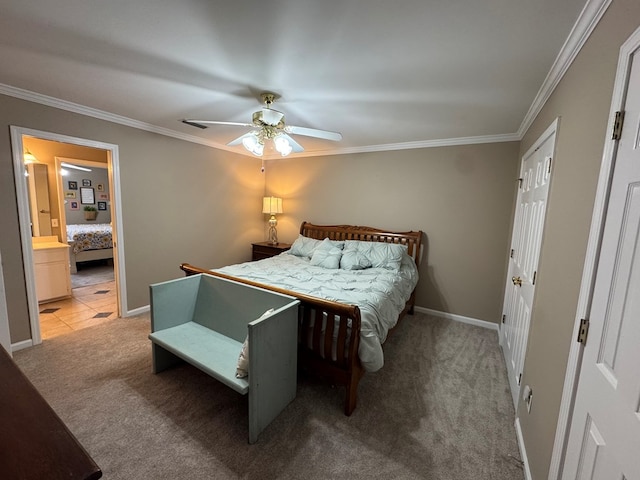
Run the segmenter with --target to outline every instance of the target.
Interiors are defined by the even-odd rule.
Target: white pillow
[[[310,263],[312,265],[318,266],[329,269],[338,269],[340,265],[340,261],[342,256],[342,246],[336,246],[344,243],[342,242],[334,242],[326,238],[314,251]]]
[[[322,242],[322,241],[299,235],[290,248],[289,253],[296,256],[301,257],[311,258],[313,252]]]
[[[249,339],[248,335],[246,337],[239,355],[236,371],[236,378],[244,378],[248,376],[249,372]],[[260,319],[265,317],[269,315],[274,312],[274,308],[271,308],[263,313],[259,318]]]
[[[407,245],[382,242],[372,242],[352,240],[352,241],[347,240],[345,244],[345,254],[348,254],[344,265],[350,266],[354,264],[359,265],[366,265],[368,260],[370,267],[379,268],[384,268],[390,270],[398,271],[401,265],[402,259],[407,250]]]
[[[330,243],[331,245],[340,249],[344,248],[344,242],[331,240],[328,237],[323,240],[319,240],[304,236],[300,234],[293,244],[288,252],[296,256],[310,258],[312,257],[315,250],[317,248],[324,242]]]
[[[340,262],[340,268],[346,270],[360,270],[370,268],[372,265],[368,257],[358,250],[354,242],[350,241],[347,241]]]

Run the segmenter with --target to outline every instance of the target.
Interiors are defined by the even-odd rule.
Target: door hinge
[[[521,384],[522,374],[523,373],[520,373],[517,380],[517,385],[519,386]]]
[[[506,315],[504,314],[503,313],[502,319],[502,323],[504,324],[506,319]]]
[[[548,173],[549,174],[551,173],[552,165],[552,157],[549,157],[548,170],[547,174]]]
[[[580,326],[577,339],[577,342],[586,345],[587,338],[588,336],[589,324],[589,320],[587,319],[581,319],[580,322]]]
[[[534,271],[534,272],[532,280],[532,285],[535,285],[537,273],[537,271]]]
[[[615,114],[612,135],[612,140],[620,140],[624,121],[624,117],[625,113],[624,111],[617,111]]]
[[[516,250],[512,249],[510,251],[510,258],[513,258],[514,256],[515,251]]]
[[[519,183],[519,188],[522,188],[523,178],[518,178],[517,180]]]

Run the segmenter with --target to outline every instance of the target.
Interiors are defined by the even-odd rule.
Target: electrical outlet
[[[526,385],[523,390],[523,400],[525,401],[526,409],[527,407],[527,412],[530,413],[531,409],[532,400],[533,392],[530,386]]]
[[[57,219],[53,218],[55,219],[51,219],[51,226],[53,227],[57,227],[59,226],[58,219]]]

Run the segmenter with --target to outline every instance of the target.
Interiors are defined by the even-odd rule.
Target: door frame
[[[576,341],[580,327],[580,320],[589,317],[598,260],[600,251],[612,176],[616,159],[618,142],[612,138],[611,131],[608,127],[606,135],[591,224],[582,278],[568,360],[548,478],[550,480],[556,480],[561,477],[569,431],[582,360],[583,350],[582,345]],[[609,125],[613,125],[616,112],[623,110],[631,67],[631,57],[640,47],[640,27],[621,45],[609,116],[610,121]]]
[[[0,348],[4,347],[11,356],[12,354],[9,326],[8,315],[6,301],[6,294],[4,280],[2,261],[2,255],[0,251]]]
[[[42,343],[39,319],[39,309],[36,292],[34,266],[30,226],[30,216],[26,183],[24,179],[23,144],[22,139],[24,135],[46,140],[95,148],[107,151],[107,162],[111,185],[112,217],[114,236],[114,254],[115,276],[118,293],[118,306],[119,314],[123,315],[127,310],[125,265],[123,249],[119,246],[123,245],[120,177],[118,145],[27,128],[15,126],[10,126],[11,145],[12,147],[20,232],[28,307],[31,331],[31,341],[21,342],[20,348]]]

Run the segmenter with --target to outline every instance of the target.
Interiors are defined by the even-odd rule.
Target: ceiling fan
[[[284,113],[271,108],[276,96],[274,93],[264,92],[260,96],[265,106],[260,110],[253,113],[252,118],[252,123],[245,123],[221,121],[185,119],[181,122],[195,127],[205,129],[209,124],[251,127],[251,131],[227,143],[228,147],[242,144],[249,152],[262,157],[266,141],[271,140],[275,148],[282,156],[286,156],[293,152],[301,152],[305,149],[289,135],[291,134],[319,138],[334,141],[340,141],[342,137],[341,133],[285,124]]]

